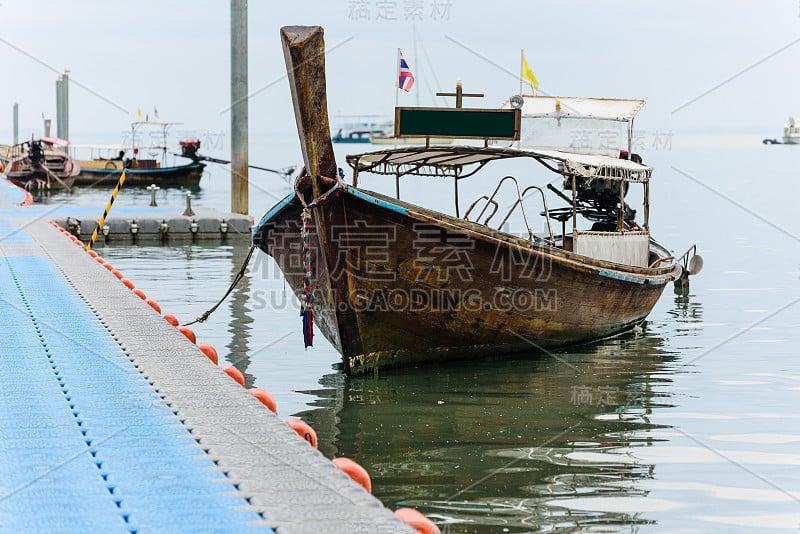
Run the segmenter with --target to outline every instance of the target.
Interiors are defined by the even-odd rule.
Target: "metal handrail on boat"
[[[549,241],[551,245],[555,246],[555,240],[550,221],[549,212],[544,192],[539,186],[531,185],[522,191],[522,195],[517,199],[508,212],[506,216],[499,225],[499,228],[502,228],[503,224],[508,220],[518,205],[520,205],[523,211],[523,215],[527,221],[522,203],[523,200],[529,191],[532,189],[538,190],[542,198],[544,213],[550,237]],[[528,227],[529,234],[531,234],[530,227]]]
[[[493,204],[494,208],[490,215],[486,219],[483,224],[487,224],[490,219],[494,216],[499,208],[499,206],[496,201],[489,199],[489,196],[483,195],[477,198],[469,207],[464,217],[465,220],[469,220],[469,215],[478,202],[482,200],[486,200],[488,205],[489,203]],[[481,216],[487,207],[484,205],[484,210],[481,211]],[[480,222],[477,218],[475,222]]]
[[[498,183],[492,195],[488,198],[486,203],[476,219],[477,222],[481,219],[490,203],[491,203],[497,206],[497,203],[494,199],[502,186],[507,180],[512,180],[516,186],[517,196],[517,200],[512,208],[512,212],[518,203],[521,205],[523,218],[529,235],[529,239],[533,241],[534,239],[534,235],[530,227],[524,205],[522,205],[522,200],[523,194],[520,189],[519,184],[516,178],[510,175],[506,175]],[[495,208],[491,215],[487,217],[483,224],[487,226],[489,221],[495,214],[498,208]],[[509,213],[503,221],[503,224],[508,219]],[[481,196],[474,204],[482,198]],[[502,228],[502,223],[498,228]]]

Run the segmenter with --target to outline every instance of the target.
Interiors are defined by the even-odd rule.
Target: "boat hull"
[[[50,178],[48,184],[48,175],[44,172],[35,172],[9,173],[7,178],[16,185],[27,190],[47,188],[48,189],[58,189],[63,188],[70,189],[74,184],[77,177],[73,175],[64,175],[61,173],[55,173],[61,181]]]
[[[333,137],[331,141],[335,143],[356,144],[363,144],[370,143],[370,137]]]
[[[673,266],[656,269],[631,267],[595,260],[504,234],[479,225],[346,186],[344,191],[312,212],[324,211],[330,226],[323,236],[312,230],[310,242],[315,317],[324,336],[341,352],[346,371],[357,374],[378,368],[409,365],[420,362],[472,358],[503,353],[538,350],[596,340],[626,331],[644,320],[664,290],[665,284],[678,274]],[[274,258],[297,296],[304,299],[300,226],[302,205],[289,196],[265,216],[254,235],[254,242]]]
[[[140,185],[147,186],[154,184],[162,187],[175,186],[186,186],[190,187],[198,185],[202,176],[206,164],[194,162],[187,165],[149,169],[127,169],[125,185]],[[122,169],[114,168],[110,169],[88,168],[81,166],[81,171],[75,180],[75,185],[116,185],[122,173]]]

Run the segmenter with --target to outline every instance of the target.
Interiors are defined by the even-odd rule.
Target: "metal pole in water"
[[[64,107],[63,96],[64,95],[63,88],[63,81],[61,75],[59,75],[56,81],[56,136],[63,139],[63,130],[64,126],[63,111]]]
[[[18,107],[19,109],[18,103],[14,102],[13,105],[13,144],[16,145],[19,143],[19,118]]]
[[[69,88],[68,83],[69,81],[68,72],[65,68],[62,78],[62,115],[63,127],[59,126],[59,131],[61,132],[60,139],[69,140]]]
[[[248,98],[247,23],[247,0],[231,0],[231,183],[231,209],[232,213],[248,214]]]

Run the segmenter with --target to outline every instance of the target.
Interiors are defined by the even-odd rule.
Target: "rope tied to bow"
[[[302,194],[297,187],[302,179],[296,180],[294,190],[297,197],[303,206],[303,210],[301,214],[301,228],[303,275],[304,300],[301,304],[300,315],[302,319],[302,329],[305,349],[313,345],[314,297],[311,281],[313,270],[310,251],[312,210],[324,205],[331,199],[336,197],[346,185],[343,179],[343,170],[338,168],[339,175],[331,188],[307,204]],[[335,181],[324,176],[320,177],[329,181]]]

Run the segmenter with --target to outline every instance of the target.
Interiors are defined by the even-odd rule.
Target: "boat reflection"
[[[327,457],[348,456],[363,465],[372,476],[375,495],[391,508],[410,506],[430,516],[446,532],[492,532],[567,531],[596,528],[628,528],[656,522],[651,513],[671,504],[648,498],[637,482],[655,477],[656,464],[638,459],[636,453],[665,439],[651,419],[654,410],[671,406],[670,376],[680,365],[665,339],[664,324],[652,324],[640,332],[593,344],[534,357],[530,355],[399,371],[372,378],[353,378],[337,373],[324,376],[321,390],[305,392],[317,396],[314,409],[299,415],[317,430],[321,450]],[[671,314],[688,322],[702,309],[677,295]]]

